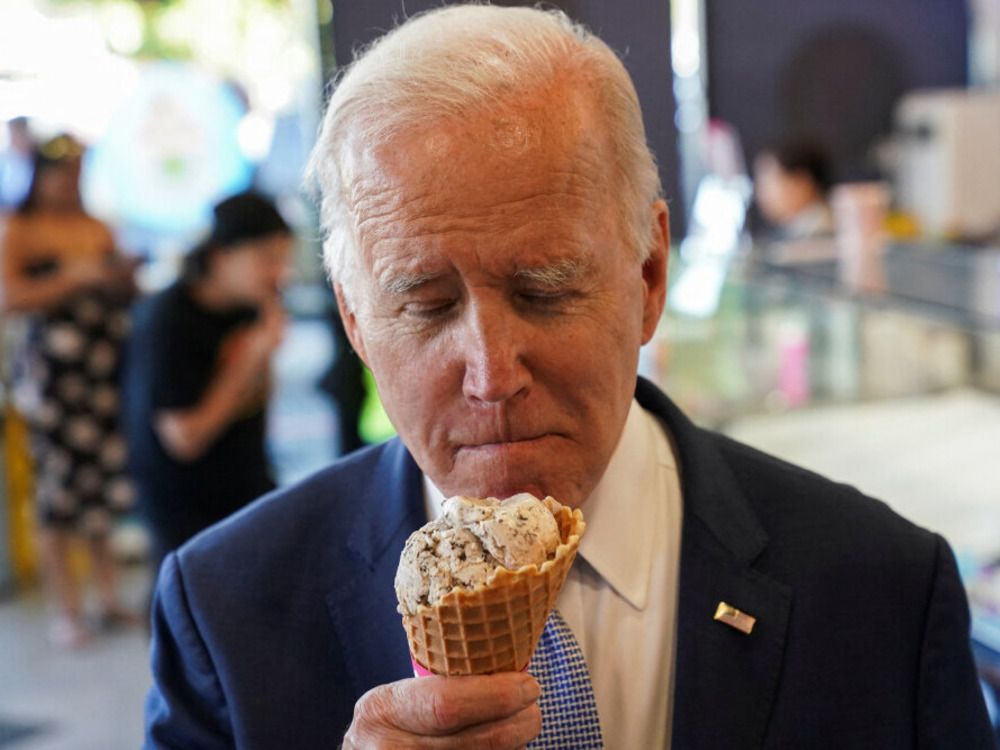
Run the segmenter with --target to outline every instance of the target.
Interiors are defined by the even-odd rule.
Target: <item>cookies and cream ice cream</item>
[[[527,565],[540,565],[554,555],[561,541],[559,527],[552,512],[544,502],[526,492],[505,499],[487,498],[483,499],[457,496],[445,500],[442,517],[426,524],[409,537],[402,553],[395,581],[400,614],[414,615],[420,606],[433,606],[446,594],[455,589],[473,590],[488,584],[498,569],[516,570]]]
[[[444,675],[485,674],[526,669],[572,565],[586,527],[581,511],[564,506],[549,496],[541,500],[525,493],[502,500],[453,497],[444,503],[442,517],[425,525],[409,537],[402,553],[395,584],[415,675],[439,674]]]

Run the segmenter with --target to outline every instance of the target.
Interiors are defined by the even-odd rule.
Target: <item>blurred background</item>
[[[1000,683],[1000,239],[1000,0],[839,0],[755,0],[582,0],[550,3],[590,26],[620,53],[635,81],[671,208],[673,251],[668,309],[640,364],[696,421],[881,497],[899,513],[946,536],[959,557],[973,610],[973,642],[989,703]],[[292,280],[283,293],[291,324],[273,359],[276,386],[269,405],[267,445],[277,483],[290,483],[361,444],[392,435],[372,384],[346,346],[322,268],[315,209],[300,183],[329,80],[357,49],[405,17],[441,2],[381,0],[4,0],[0,7],[0,227],[23,199],[31,180],[32,150],[66,133],[85,148],[79,182],[85,210],[111,228],[119,251],[136,262],[139,296],[151,296],[176,281],[184,254],[207,233],[216,201],[251,187],[272,198],[295,233]],[[35,502],[38,475],[29,447],[30,417],[16,400],[16,358],[32,316],[7,312],[3,318],[2,460],[0,464],[0,746],[27,750],[136,748],[142,738],[142,702],[149,680],[143,627],[98,628],[83,646],[66,648],[54,643],[46,627],[54,608],[41,581]],[[151,579],[149,533],[141,513],[131,513],[111,536],[126,605],[141,614]],[[72,554],[73,575],[86,582],[93,572],[83,547]]]

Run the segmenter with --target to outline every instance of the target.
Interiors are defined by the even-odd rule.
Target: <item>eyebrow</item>
[[[526,281],[548,288],[559,288],[578,279],[585,274],[589,265],[577,259],[565,259],[547,265],[519,268],[514,275],[515,279]]]
[[[577,259],[565,259],[549,264],[523,267],[516,270],[512,278],[547,288],[559,288],[577,280],[585,274],[589,265]],[[379,280],[379,285],[386,294],[397,296],[404,295],[442,277],[440,273],[399,272],[387,275]]]
[[[426,273],[408,273],[404,272],[390,275],[386,278],[380,280],[380,286],[385,293],[392,295],[402,295],[414,290],[438,278],[440,274]]]

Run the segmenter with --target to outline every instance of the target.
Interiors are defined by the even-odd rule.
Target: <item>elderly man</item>
[[[623,67],[604,44],[557,13],[472,6],[440,10],[413,19],[384,37],[347,71],[331,100],[313,159],[327,232],[326,257],[351,342],[372,370],[399,439],[351,456],[297,486],[271,495],[168,557],[162,569],[155,608],[147,745],[156,748],[482,747],[753,747],[990,747],[991,740],[967,642],[968,614],[951,553],[944,542],[856,492],[694,427],[661,392],[636,376],[639,347],[653,335],[665,301],[668,219],[632,85]],[[590,526],[550,624],[577,679],[572,698],[525,673],[414,679],[391,583],[404,541],[434,510],[441,495],[505,496],[524,490],[582,507]],[[549,664],[552,684],[562,685],[559,664]]]

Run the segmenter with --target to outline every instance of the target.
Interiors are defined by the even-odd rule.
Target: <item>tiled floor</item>
[[[944,533],[956,547],[979,556],[995,553],[1000,539],[1000,504],[996,449],[1000,442],[1000,399],[975,392],[960,391],[922,399],[800,412],[738,421],[730,430],[736,437],[857,486],[884,499],[904,515]],[[51,650],[45,641],[45,606],[38,592],[0,603],[0,748],[16,750],[124,750],[140,746],[142,733],[142,702],[149,683],[145,634],[136,631],[101,636],[78,654]],[[277,367],[283,384],[273,428],[277,439],[275,456],[282,479],[289,481],[328,461],[333,451],[327,436],[334,422],[327,401],[309,387],[330,354],[321,323],[296,327]],[[142,601],[147,581],[145,572],[139,568],[126,576],[126,596],[136,607]],[[4,741],[5,723],[40,726],[39,733],[21,740]]]
[[[0,604],[0,747],[15,750],[121,750],[140,747],[142,739],[142,705],[149,683],[147,660],[147,638],[142,628],[99,635],[78,652],[51,648],[46,637],[46,607],[40,592],[34,591]],[[144,599],[148,578],[145,569],[129,571],[124,580],[125,600],[137,610]],[[3,740],[3,724],[25,725],[39,731],[20,740]]]

